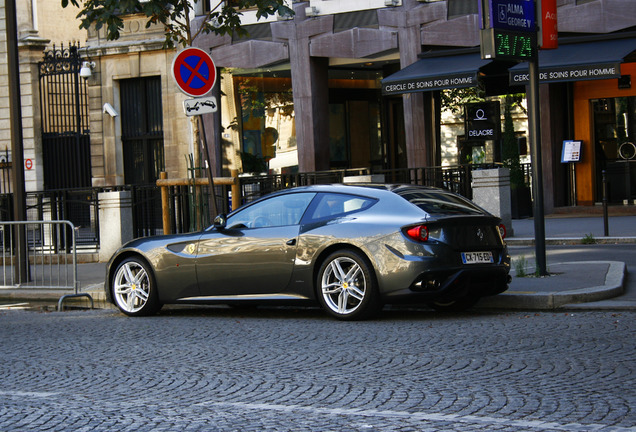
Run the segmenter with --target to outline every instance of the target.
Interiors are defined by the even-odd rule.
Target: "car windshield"
[[[464,198],[455,194],[442,191],[408,188],[394,191],[399,195],[421,209],[432,215],[480,215],[484,214],[482,210],[471,202]]]

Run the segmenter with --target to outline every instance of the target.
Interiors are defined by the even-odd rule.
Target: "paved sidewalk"
[[[550,276],[540,277],[529,276],[521,277],[515,274],[514,267],[511,273],[513,278],[508,290],[500,295],[482,299],[477,306],[481,308],[493,308],[541,310],[580,308],[580,305],[599,302],[619,296],[624,293],[624,283],[626,275],[626,266],[624,262],[610,261],[582,261],[578,262],[567,262],[547,265]],[[595,308],[636,309],[636,303],[622,302],[616,305],[596,304]]]
[[[549,216],[544,219],[546,244],[580,244],[586,241],[593,241],[600,244],[636,243],[636,215],[627,215],[623,216],[609,216],[608,221],[608,236],[604,237],[604,220],[602,216],[587,217],[583,216],[563,216],[559,217]],[[506,239],[508,245],[523,245],[534,244],[535,234],[534,219],[512,220],[513,236]]]
[[[513,278],[509,289],[505,293],[489,298],[482,299],[478,305],[479,308],[543,310],[568,309],[627,309],[636,310],[636,301],[611,301],[624,292],[627,267],[624,262],[610,261],[548,263],[548,270],[551,275],[547,277],[518,277],[514,264],[511,274]],[[545,218],[546,244],[580,244],[591,239],[599,243],[636,243],[636,215],[611,216],[608,221],[610,237],[603,237],[604,226],[602,216],[586,217],[561,216]],[[106,263],[78,263],[78,275],[81,285],[81,291],[90,293],[98,306],[102,306],[104,298],[103,289]],[[63,295],[70,292],[51,291],[0,290],[0,306],[20,301],[31,302],[57,301]],[[514,236],[506,240],[511,247],[532,244],[534,240],[534,219],[513,220]],[[525,272],[532,274],[534,269],[530,268]]]
[[[578,262],[548,263],[549,277],[518,277],[514,264],[511,274],[514,278],[508,290],[503,294],[480,301],[479,306],[486,307],[520,309],[625,309],[636,310],[636,301],[629,300],[611,301],[625,292],[625,279],[627,275],[627,266],[625,262],[611,261],[580,261]],[[613,215],[608,217],[607,223],[609,236],[604,237],[605,221],[602,215],[588,215],[584,214],[552,215],[545,217],[544,221],[546,245],[607,244],[636,244],[636,215]],[[509,247],[535,245],[535,220],[530,218],[512,221],[514,235],[506,240]],[[530,268],[525,272],[532,274],[535,268]]]

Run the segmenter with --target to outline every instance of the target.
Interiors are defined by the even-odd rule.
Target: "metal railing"
[[[135,238],[163,233],[161,187],[151,184],[40,191],[27,193],[27,220],[67,220],[74,223],[76,247],[85,252],[100,249],[99,229],[99,192],[130,190],[133,197],[133,234]],[[304,173],[282,174],[242,175],[238,177],[240,205],[248,203],[268,193],[292,187],[314,184],[341,183],[346,176],[384,174],[386,183],[406,183],[440,187],[454,191],[468,198],[472,198],[472,171],[476,169],[492,168],[499,165],[467,165],[418,168],[386,169],[382,170],[365,168],[332,170]],[[189,184],[168,187],[168,196],[172,233],[183,233],[197,230],[210,224],[213,217],[209,210],[209,187]],[[227,213],[234,207],[231,186],[215,185],[217,211]],[[11,220],[13,216],[13,198],[10,193],[0,194],[0,220]],[[522,164],[525,184],[531,185],[531,164]]]
[[[61,310],[64,300],[71,297],[88,297],[93,308],[93,298],[88,294],[79,292],[79,285],[77,267],[76,244],[75,238],[76,232],[75,226],[69,221],[39,221],[6,221],[0,222],[0,246],[2,257],[2,282],[0,289],[41,290],[72,290],[74,294],[65,294],[59,300],[57,310]]]

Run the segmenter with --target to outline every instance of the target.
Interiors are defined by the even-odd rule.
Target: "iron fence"
[[[26,193],[27,220],[66,220],[71,222],[76,230],[76,242],[79,247],[93,247],[99,244],[98,194],[101,189],[95,188],[80,189],[50,190]]]
[[[0,194],[7,194],[12,192],[12,177],[11,175],[12,165],[8,148],[5,148],[5,150],[0,152]]]
[[[79,250],[98,250],[100,241],[99,224],[99,193],[104,192],[127,190],[131,191],[133,211],[133,234],[135,238],[163,234],[161,194],[160,188],[155,185],[128,185],[113,187],[52,190],[27,193],[27,220],[68,220],[73,224],[75,232],[74,240]],[[472,170],[489,168],[493,166],[452,166],[388,170],[353,169],[291,174],[259,175],[240,176],[241,204],[245,204],[272,192],[293,187],[314,184],[342,183],[345,177],[358,175],[383,174],[387,183],[400,183],[424,185],[444,188],[472,199]],[[181,233],[196,231],[211,224],[209,186],[169,186],[169,213],[173,233]],[[215,196],[218,213],[228,213],[231,208],[231,188],[227,186],[215,186]],[[0,194],[0,220],[9,221],[13,220],[13,207],[12,194]],[[531,164],[523,164],[525,183],[531,185]],[[68,249],[69,244],[60,244]]]
[[[417,168],[398,169],[388,170],[375,170],[374,174],[383,174],[387,183],[401,183],[437,187],[452,191],[468,198],[472,198],[471,175],[472,170],[470,166],[464,165],[460,166]]]
[[[241,189],[241,204],[245,204],[255,200],[269,193],[288,188],[316,184],[321,184],[342,183],[346,176],[368,175],[371,171],[367,168],[359,168],[357,169],[346,169],[290,174],[276,174],[244,175],[239,177]]]

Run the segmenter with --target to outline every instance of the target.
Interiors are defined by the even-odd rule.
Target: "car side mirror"
[[[223,213],[218,215],[214,218],[214,220],[213,225],[215,229],[220,230],[222,230],[226,228],[227,220],[227,215]]]

